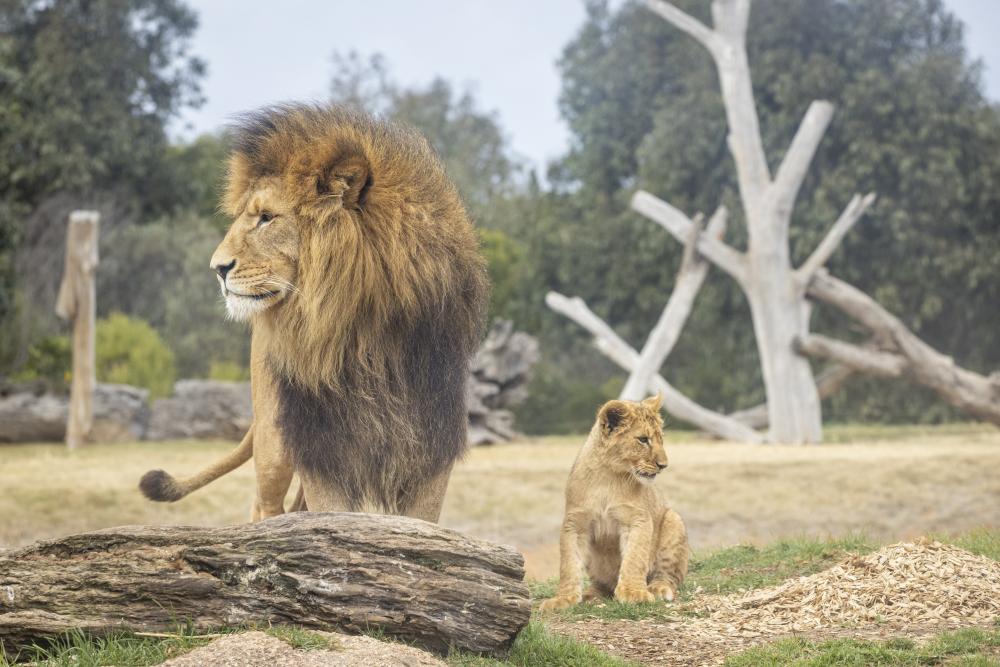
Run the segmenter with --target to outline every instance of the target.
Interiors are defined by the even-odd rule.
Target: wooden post
[[[96,296],[95,274],[98,261],[98,237],[99,213],[95,211],[75,211],[70,214],[67,234],[64,272],[57,299],[55,311],[58,316],[73,322],[72,381],[66,435],[66,443],[69,449],[75,449],[84,444],[89,437],[93,422],[93,397],[96,383],[95,366],[95,342]]]

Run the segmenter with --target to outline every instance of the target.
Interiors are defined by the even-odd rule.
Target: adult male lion
[[[252,323],[251,369],[254,419],[252,430],[233,454],[192,479],[179,482],[160,470],[147,473],[140,487],[153,500],[175,500],[254,456],[258,488],[254,519],[280,514],[293,473],[299,473],[309,510],[345,510],[405,514],[436,522],[452,466],[466,448],[465,387],[469,360],[480,337],[488,286],[476,236],[456,191],[427,141],[413,131],[336,106],[294,104],[274,107],[244,116],[236,127],[223,206],[235,221],[212,257],[230,317]]]

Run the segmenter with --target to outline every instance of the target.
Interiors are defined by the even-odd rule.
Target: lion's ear
[[[364,205],[368,191],[372,184],[372,178],[369,162],[363,155],[353,154],[330,165],[326,171],[326,175],[319,184],[320,195],[342,198],[342,207],[352,209],[361,209]]]
[[[657,393],[657,394],[643,400],[642,405],[653,412],[659,412],[662,404],[662,393]]]
[[[625,425],[629,420],[632,413],[632,409],[628,404],[623,401],[617,400],[612,400],[603,405],[598,414],[598,419],[601,430],[605,435],[610,435]]]

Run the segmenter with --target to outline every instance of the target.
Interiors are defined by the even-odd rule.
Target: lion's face
[[[602,437],[602,449],[608,465],[617,472],[631,475],[641,482],[646,483],[652,482],[658,473],[667,467],[668,462],[663,443],[663,423],[660,414],[661,397],[657,395],[639,402],[612,400],[600,408],[598,419]]]
[[[296,284],[301,240],[301,223],[292,206],[282,194],[280,183],[275,179],[263,179],[246,194],[244,206],[239,210],[231,227],[211,258],[211,266],[217,273],[229,318],[245,321],[255,314],[277,305],[297,290]]]

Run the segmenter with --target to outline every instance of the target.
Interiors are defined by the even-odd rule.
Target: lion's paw
[[[653,582],[648,589],[651,594],[657,599],[671,602],[674,600],[676,592],[674,588],[671,584],[664,582]]]
[[[583,598],[578,594],[574,596],[564,595],[559,595],[543,601],[539,608],[542,612],[562,610],[580,603]]]
[[[651,602],[655,600],[654,595],[644,587],[619,585],[615,589],[614,595],[615,599],[622,602],[629,602],[633,603],[642,602]]]

